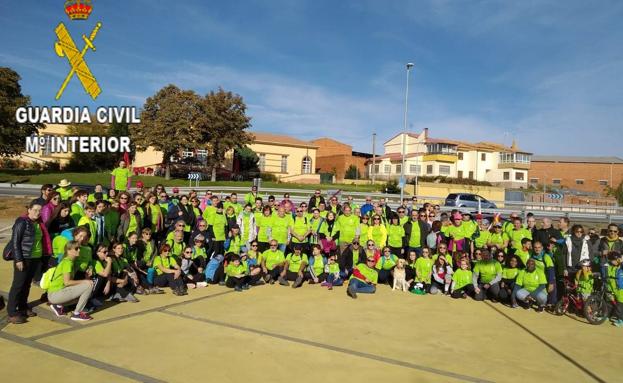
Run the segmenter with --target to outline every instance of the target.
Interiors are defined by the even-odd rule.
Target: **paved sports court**
[[[530,381],[609,382],[623,381],[620,348],[623,333],[609,324],[594,327],[575,317],[559,317],[468,300],[458,302],[443,296],[417,296],[383,287],[373,296],[360,295],[357,300],[348,299],[342,287],[329,291],[319,286],[304,286],[297,290],[275,285],[258,287],[239,294],[220,286],[210,286],[180,298],[171,294],[142,297],[140,303],[116,304],[94,314],[94,320],[85,324],[57,320],[46,306],[38,306],[40,315],[24,325],[5,325],[0,334],[0,365],[4,381],[64,381],[116,382],[129,381],[158,382],[185,382],[202,378],[222,382],[261,381],[285,382],[354,381],[449,382],[453,381],[496,382]],[[3,261],[0,265],[0,291],[7,292],[10,282],[9,263]],[[26,369],[12,369],[16,360],[37,362]],[[39,297],[41,290],[34,288],[31,295],[34,301]]]

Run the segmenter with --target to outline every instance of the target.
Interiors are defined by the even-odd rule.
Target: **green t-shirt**
[[[128,266],[127,260],[124,258],[118,258],[114,257],[116,258],[112,258],[112,270],[115,275],[118,275],[125,270]]]
[[[378,272],[374,269],[369,267],[365,264],[364,263],[360,263],[354,268],[357,269],[367,280],[367,281],[377,285],[378,282]],[[351,275],[350,279],[357,279],[362,281],[363,282],[367,282],[362,279],[357,277],[353,274],[354,275]]]
[[[480,231],[478,236],[474,239],[474,244],[476,248],[482,248],[486,247],[488,242],[491,237],[491,232],[487,230],[483,230],[485,231]]]
[[[623,266],[613,266],[609,264],[607,266],[607,283],[608,289],[614,296],[617,302],[623,303],[623,289],[618,288],[616,281],[616,276],[618,268]]]
[[[231,262],[225,267],[225,272],[228,277],[236,277],[247,274],[247,266],[243,263],[242,262],[237,266],[232,262]]]
[[[293,272],[299,272],[300,266],[301,268],[302,263],[308,263],[308,258],[306,254],[297,255],[294,253],[292,253],[287,255],[286,259],[289,263],[288,267],[288,271]]]
[[[321,254],[317,256],[313,256],[310,258],[310,262],[313,258],[313,263],[312,268],[313,270],[315,275],[317,276],[323,273],[324,271],[324,258]]]
[[[80,218],[77,226],[86,226],[89,230],[90,234],[89,243],[91,246],[95,245],[96,235],[96,223],[89,216],[85,215]]]
[[[276,240],[280,244],[286,244],[288,237],[288,229],[292,224],[292,219],[290,215],[284,215],[282,218],[277,215],[273,216],[270,224],[271,230],[271,237]]]
[[[339,233],[339,239],[338,237],[340,243],[351,243],[355,237],[356,233],[359,223],[359,218],[353,214],[349,215],[351,216],[341,215],[337,219],[336,226],[337,224],[340,235]]]
[[[414,248],[420,248],[421,246],[421,233],[419,224],[417,220],[415,221],[411,221],[411,227],[410,238],[408,239],[408,243],[409,247]]]
[[[416,279],[417,282],[426,283],[428,284],[431,283],[431,277],[432,269],[434,262],[431,258],[419,257],[415,263],[416,275],[420,275]]]
[[[38,222],[33,222],[33,224],[35,232],[35,236],[33,244],[31,250],[31,258],[38,258],[42,257],[43,253],[43,245],[42,240],[43,236],[42,231]]]
[[[279,250],[274,250],[268,249],[262,253],[262,261],[264,261],[267,269],[272,270],[279,264],[285,261],[285,257],[283,252]]]
[[[517,256],[522,262],[524,269],[526,265],[529,258],[530,258],[530,254],[529,251],[525,250],[522,248],[515,250],[515,256]]]
[[[388,246],[396,248],[402,247],[402,241],[405,234],[404,228],[400,225],[390,225],[388,229]]]
[[[212,218],[212,228],[215,240],[218,241],[225,241],[226,236],[225,229],[226,231],[227,221],[225,215],[221,214],[215,213]]]
[[[48,289],[48,293],[52,293],[61,290],[65,287],[64,282],[64,274],[70,273],[72,279],[73,279],[74,273],[74,268],[73,270],[74,263],[69,257],[65,257],[58,265],[53,273],[53,277],[52,278]]]
[[[75,267],[75,271],[85,272],[92,263],[93,258],[92,257],[92,249],[88,246],[80,246],[79,254],[76,258],[74,262]]]
[[[502,232],[498,233],[491,233],[489,238],[489,242],[499,248],[504,245],[504,241],[508,240],[508,236],[505,232]]]
[[[69,241],[65,236],[59,235],[53,239],[52,244],[53,253],[56,258],[62,257],[64,254],[65,247],[66,245]]]
[[[530,272],[526,270],[521,270],[518,274],[516,280],[516,284],[523,287],[526,291],[532,292],[536,290],[540,285],[548,283],[542,278],[542,274],[535,270],[536,271]]]
[[[258,228],[258,236],[257,238],[258,242],[265,242],[263,243],[269,242],[268,232],[271,224],[272,216],[266,216],[262,214],[256,217],[256,224]]]
[[[593,291],[594,283],[594,279],[592,273],[585,274],[584,272],[580,272],[579,275],[576,275],[576,279],[578,284],[578,292],[584,294],[591,294]]]
[[[549,254],[545,253],[542,259],[543,260],[540,260],[533,255],[533,256],[530,257],[535,260],[535,263],[537,271],[538,272],[542,274],[541,276],[543,280],[547,280],[546,274],[545,271],[547,268],[553,268],[554,266],[553,260]]]
[[[389,258],[384,255],[379,258],[375,266],[376,269],[379,270],[383,269],[384,270],[391,270],[396,264],[398,260],[397,256],[393,254],[390,254]]]
[[[327,266],[328,273],[333,274],[337,274],[340,272],[339,265],[338,263],[328,263]]]
[[[310,220],[306,217],[297,217],[293,219],[292,226],[292,231],[297,235],[302,236],[306,234],[311,227]],[[292,243],[300,243],[307,242],[307,238],[302,241],[299,241],[296,237],[292,236]]]
[[[519,228],[521,229],[517,230],[514,229],[508,233],[510,241],[511,247],[516,250],[521,249],[522,247],[521,241],[525,238],[532,239],[532,235],[530,231],[524,228]]]
[[[157,275],[162,275],[164,272],[157,266],[163,266],[163,268],[168,269],[173,269],[174,267],[173,266],[177,264],[176,260],[172,257],[170,256],[166,256],[164,257],[161,255],[154,257],[153,266],[152,266],[155,270]]]
[[[85,215],[84,209],[82,205],[78,202],[74,202],[71,206],[70,213],[70,215],[73,220],[75,225],[77,226],[79,222],[81,217]]]
[[[515,280],[518,274],[519,270],[520,269],[514,268],[503,268],[502,274],[502,278],[508,280]]]
[[[483,261],[477,261],[473,271],[475,273],[479,273],[479,278],[481,283],[489,283],[495,278],[498,273],[502,274],[502,267],[500,263],[496,260],[491,260],[487,261],[481,260]]]
[[[454,285],[453,289],[456,290],[460,289],[470,284],[472,284],[472,280],[473,274],[471,270],[464,270],[459,268],[453,273],[452,278]]]
[[[115,169],[111,173],[115,178],[114,185],[115,189],[119,191],[126,191],[127,187],[128,179],[130,178],[131,174],[128,168],[121,168],[119,167]]]

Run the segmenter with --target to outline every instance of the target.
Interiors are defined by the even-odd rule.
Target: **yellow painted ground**
[[[54,369],[63,366],[63,381],[118,382],[128,378],[124,370],[162,381],[187,382],[203,378],[209,370],[209,381],[226,382],[337,382],[441,382],[464,381],[529,382],[623,382],[623,363],[620,353],[623,331],[610,325],[593,326],[570,317],[560,317],[466,300],[454,300],[440,296],[416,296],[382,287],[374,296],[360,294],[356,301],[348,298],[343,287],[329,291],[319,286],[305,286],[296,290],[275,285],[252,288],[249,292],[237,293],[218,285],[191,291],[187,297],[176,297],[171,294],[141,297],[142,302],[117,304],[93,315],[96,320],[79,326],[71,326],[39,317],[22,326],[9,325],[0,332],[0,370],[4,381],[19,382],[48,381]],[[41,345],[48,345],[123,369],[119,373],[39,349]],[[15,360],[37,361],[37,369],[26,369],[26,375],[18,375],[13,366]],[[0,289],[7,292],[10,263],[2,262],[0,266]],[[561,353],[593,373],[593,378],[563,357]],[[40,292],[36,287],[30,297],[38,298]],[[494,308],[509,316],[525,328],[508,319]],[[28,341],[31,346],[18,343],[20,339]],[[1,339],[4,333],[10,339]]]

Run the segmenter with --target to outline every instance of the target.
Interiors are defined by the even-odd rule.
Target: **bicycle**
[[[591,324],[596,325],[601,324],[607,320],[612,309],[616,303],[614,297],[608,291],[607,284],[599,273],[594,273],[595,277],[595,283],[598,287],[587,299],[584,305],[584,316]]]
[[[581,315],[583,312],[585,304],[583,299],[581,295],[577,290],[577,286],[573,280],[569,277],[565,277],[563,283],[564,288],[562,296],[554,307],[553,312],[556,315],[561,316],[565,314],[569,311],[570,305],[577,314]]]

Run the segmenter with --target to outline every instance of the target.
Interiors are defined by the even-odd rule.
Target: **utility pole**
[[[408,118],[408,104],[409,82],[409,77],[410,71],[414,64],[412,63],[407,63],[406,66],[407,73],[406,86],[405,98],[404,121],[404,130],[402,136],[403,137],[402,144],[402,157],[400,179],[401,192],[400,195],[400,203],[402,204],[404,197],[404,190],[406,185],[405,174],[406,145],[407,136]]]
[[[372,184],[376,183],[375,182],[375,178],[376,174],[375,175],[376,157],[375,149],[376,139],[376,133],[373,133],[372,138],[372,144],[373,158],[373,162],[371,168],[371,174]]]

